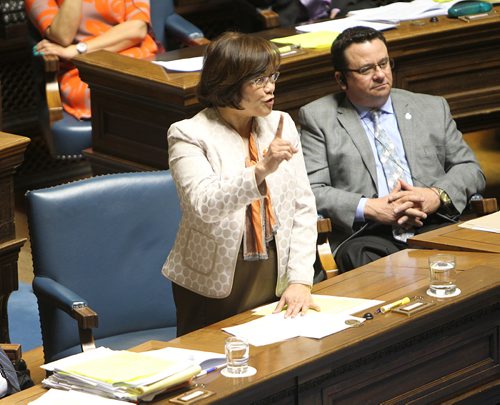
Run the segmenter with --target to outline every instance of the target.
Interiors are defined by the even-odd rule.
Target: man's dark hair
[[[369,27],[357,26],[345,30],[336,38],[331,47],[331,59],[335,71],[343,71],[348,68],[345,56],[345,50],[351,45],[355,43],[357,44],[366,42],[370,42],[375,39],[380,39],[387,47],[387,43],[385,38],[381,32]]]

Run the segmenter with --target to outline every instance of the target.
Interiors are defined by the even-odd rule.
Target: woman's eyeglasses
[[[268,76],[261,76],[251,80],[250,79],[250,83],[259,88],[265,87],[269,82],[274,83],[278,80],[280,73],[281,72],[276,72]]]

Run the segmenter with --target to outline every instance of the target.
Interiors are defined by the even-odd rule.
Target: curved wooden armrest
[[[98,326],[98,317],[97,313],[90,308],[86,306],[76,307],[73,310],[73,316],[75,320],[77,320],[82,351],[90,350],[95,348],[95,343],[92,331],[92,329]]]
[[[318,236],[317,247],[317,256],[319,263],[327,278],[330,278],[338,274],[338,268],[335,262],[334,258],[327,235],[330,232],[332,232],[332,226],[330,218],[318,218],[317,223]]]
[[[43,57],[45,74],[45,84],[46,98],[49,115],[50,124],[63,118],[63,110],[57,77],[59,70],[59,57],[52,55],[44,55]]]
[[[480,216],[493,213],[498,211],[497,200],[496,198],[485,198],[477,200],[471,200],[470,205],[472,210],[476,215]]]
[[[21,360],[22,356],[22,351],[21,346],[20,344],[4,343],[0,343],[0,347],[5,353],[12,362],[15,362]]]
[[[330,218],[318,218],[317,225],[317,230],[319,234],[324,233],[331,232],[332,230],[332,226]]]
[[[279,14],[269,8],[267,9],[261,9],[257,8],[258,15],[265,29],[275,28],[280,26],[279,18]]]

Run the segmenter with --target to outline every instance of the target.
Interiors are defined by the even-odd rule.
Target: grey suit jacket
[[[343,240],[353,233],[354,220],[356,208],[361,197],[377,197],[377,183],[375,163],[373,153],[357,112],[343,93],[323,97],[302,107],[299,113],[299,122],[301,126],[301,141],[309,178],[316,200],[318,212],[322,215],[331,219],[336,230],[336,244]],[[447,192],[451,199],[455,208],[460,212],[464,210],[471,195],[483,191],[485,184],[485,178],[473,153],[465,142],[452,117],[446,100],[441,97],[413,93],[394,88],[391,93],[392,101],[414,185],[422,187],[439,187]]]

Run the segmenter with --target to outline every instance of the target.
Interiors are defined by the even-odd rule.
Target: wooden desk
[[[168,73],[160,67],[143,60],[137,60],[103,51],[82,55],[74,59],[82,78],[91,87],[93,138],[93,148],[86,153],[97,173],[119,171],[161,169],[168,168],[166,131],[173,122],[193,116],[201,108],[195,96],[195,87],[199,79],[199,73]],[[438,23],[430,23],[428,19],[402,23],[397,29],[385,31],[391,56],[395,58],[394,86],[417,92],[442,95],[448,100],[454,117],[463,131],[497,127],[500,117],[500,14],[493,17],[469,23],[440,16]],[[276,90],[276,109],[289,112],[295,118],[301,106],[322,96],[339,90],[334,81],[329,50],[308,51],[283,59],[280,78]],[[166,53],[162,58],[174,58],[198,55],[203,51],[199,47]],[[290,30],[280,29],[266,33],[272,38],[291,34]]]
[[[481,253],[457,252],[458,284],[462,291],[460,296],[447,299],[434,299],[425,295],[428,284],[427,258],[431,252],[419,250],[406,250],[345,274],[330,279],[315,286],[315,293],[393,301],[405,296],[424,296],[435,305],[412,317],[391,313],[379,314],[359,328],[349,329],[319,340],[299,338],[261,347],[250,347],[250,365],[258,369],[255,376],[243,379],[227,379],[217,371],[196,380],[217,394],[205,402],[248,404],[252,403],[303,404],[333,403],[337,404],[388,403],[433,403],[467,398],[475,403],[493,403],[500,398],[499,332],[500,320],[500,255]],[[251,320],[252,314],[247,312],[173,340],[168,343],[152,342],[139,346],[136,351],[171,346],[222,352],[224,339],[228,336],[219,328]],[[35,387],[9,398],[11,404],[23,404],[43,393],[42,387]],[[168,405],[168,400],[164,398],[155,402]]]
[[[14,291],[18,289],[18,281],[17,262],[20,250],[26,240],[25,238],[16,238],[14,218],[14,184],[13,175],[16,169],[23,161],[26,148],[30,141],[29,138],[18,136],[0,132],[0,342],[5,343],[10,343],[7,312],[7,301],[10,294]]]
[[[438,249],[459,250],[481,252],[500,253],[500,234],[485,232],[458,227],[457,223],[428,232],[414,236],[408,240],[409,246],[415,248]]]

